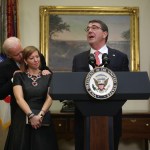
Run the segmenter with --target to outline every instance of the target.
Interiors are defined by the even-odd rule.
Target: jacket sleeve
[[[0,85],[1,83],[0,90],[0,100],[3,100],[6,96],[11,95],[12,95],[12,83],[10,79],[9,81],[8,81],[4,83],[1,82]]]
[[[10,69],[7,65],[1,64],[4,62],[0,63],[0,71],[1,69],[0,78],[0,100],[3,100],[6,96],[11,95],[12,95],[12,81],[11,80],[12,76],[10,74],[12,73],[9,72],[8,74],[7,70]]]

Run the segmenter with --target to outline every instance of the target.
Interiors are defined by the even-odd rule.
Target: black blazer
[[[0,63],[0,73],[1,71],[0,76],[0,100],[3,100],[6,96],[11,95],[12,99],[11,97],[11,115],[13,115],[16,107],[16,102],[14,98],[13,91],[13,87],[11,79],[12,79],[13,75],[13,73],[17,70],[19,70],[18,66],[16,64],[12,59],[8,58],[7,59]],[[50,70],[46,65],[45,59],[43,55],[41,53],[40,57],[41,61],[41,69],[43,70],[45,69],[50,71]]]
[[[106,67],[112,70],[113,71],[129,71],[129,66],[128,68],[129,62],[127,56],[127,55],[117,50],[113,49],[112,49],[108,47],[108,56],[110,60],[110,64]],[[90,49],[89,51],[86,51],[79,54],[74,57],[73,62],[72,71],[75,72],[89,72],[90,70],[89,66],[88,59],[90,53]]]

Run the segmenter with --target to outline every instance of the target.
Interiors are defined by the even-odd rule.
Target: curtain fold
[[[1,0],[1,4],[0,5],[1,5],[0,10],[0,21],[1,19],[0,31],[1,35],[0,33],[0,53],[3,53],[3,51],[2,47],[3,43],[7,36],[7,1],[5,0]]]
[[[17,36],[17,4],[16,0],[7,0],[7,37],[13,36]]]
[[[0,29],[0,34],[1,32],[0,39],[0,53],[4,53],[3,52],[2,46],[5,39],[9,37],[14,36],[18,37],[19,35],[19,23],[18,21],[19,17],[18,13],[18,9],[19,3],[18,5],[18,0],[1,0],[0,15],[1,24]]]

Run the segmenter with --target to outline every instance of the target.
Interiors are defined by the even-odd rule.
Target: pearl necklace
[[[38,75],[34,76],[36,75],[32,75],[28,72],[26,72],[26,73],[29,79],[30,78],[32,80],[32,84],[34,87],[38,85],[37,81],[40,77],[41,79],[41,73],[39,71]]]

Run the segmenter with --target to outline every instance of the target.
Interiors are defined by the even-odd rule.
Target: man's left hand
[[[42,73],[42,75],[47,75],[52,73],[48,70],[43,70]]]

